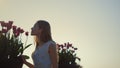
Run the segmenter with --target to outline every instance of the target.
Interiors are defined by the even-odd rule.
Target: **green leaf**
[[[81,59],[78,57],[74,57],[80,61]]]
[[[20,46],[19,50],[17,51],[22,54],[21,55],[23,54],[23,46]]]
[[[24,54],[25,59],[29,59],[29,56],[25,55]]]
[[[24,47],[26,48],[22,49],[24,50],[33,44],[30,44]]]

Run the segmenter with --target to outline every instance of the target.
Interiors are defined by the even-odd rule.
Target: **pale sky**
[[[73,44],[73,46],[78,47],[77,55],[81,58],[80,65],[84,66],[82,67],[85,68],[120,68],[120,0],[50,0],[52,1],[48,0],[0,0],[0,20],[5,21],[13,20],[15,25],[22,27],[26,30],[30,31],[30,30],[34,23],[38,20],[46,20],[51,24],[52,32],[53,39],[58,43],[63,44],[61,43],[69,42]],[[24,54],[31,56],[31,54],[34,50],[34,45],[31,46],[26,50],[25,50]],[[30,35],[29,38],[28,43],[32,43],[33,44],[33,39]],[[30,58],[28,61],[32,63],[32,59]],[[24,64],[23,68],[27,68]],[[25,40],[25,38],[22,39]]]

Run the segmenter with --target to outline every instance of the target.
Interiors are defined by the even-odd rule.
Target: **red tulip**
[[[18,26],[17,31],[20,32],[21,28],[19,27]]]
[[[16,31],[14,28],[13,33],[16,34],[17,30]]]
[[[59,48],[62,46],[58,44],[56,44],[58,47]]]
[[[72,44],[69,44],[69,47],[72,47]]]
[[[5,27],[6,25],[7,24],[3,21],[0,21],[2,27]]]
[[[12,27],[13,21],[9,21],[9,23],[7,23],[7,28],[9,31]]]
[[[66,47],[66,43],[64,43],[65,48]]]
[[[67,46],[67,49],[69,49],[69,46]]]
[[[9,25],[10,23],[12,26],[13,22],[14,21],[9,21]]]
[[[20,33],[23,33],[25,31],[22,29],[21,28]]]
[[[61,50],[61,48],[58,48],[58,50]]]
[[[21,34],[18,32],[17,32],[15,33],[15,37],[17,37]]]
[[[15,29],[16,31],[17,26],[12,26],[14,31]]]
[[[9,31],[6,29],[2,29],[2,33],[7,33]]]
[[[70,43],[68,41],[67,48],[72,47],[72,44],[68,44]]]
[[[59,45],[61,46],[62,49],[63,47],[63,45]]]

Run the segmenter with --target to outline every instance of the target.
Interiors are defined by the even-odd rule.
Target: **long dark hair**
[[[51,27],[50,27],[50,24],[46,21],[45,20],[39,20],[36,23],[38,25],[39,29],[42,29],[42,32],[41,31],[40,40],[39,40],[39,37],[35,37],[35,41],[37,45],[39,43],[39,41],[45,42],[44,43],[47,42],[47,41],[52,40],[52,36],[51,36]],[[39,40],[39,41],[38,41]]]

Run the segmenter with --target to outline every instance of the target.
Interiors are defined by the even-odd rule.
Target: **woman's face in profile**
[[[40,35],[41,33],[41,29],[39,29],[39,27],[36,23],[31,29],[31,35]]]

